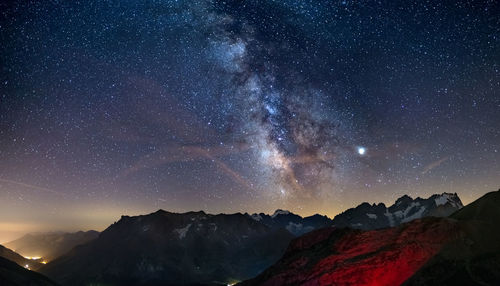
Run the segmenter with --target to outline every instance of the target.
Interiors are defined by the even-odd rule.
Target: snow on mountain
[[[316,214],[312,216],[306,217],[302,217],[289,211],[285,210],[278,209],[271,215],[265,214],[263,213],[245,214],[254,220],[274,229],[284,228],[289,232],[295,236],[299,236],[310,231],[320,228],[331,226],[332,220],[328,217]]]
[[[394,220],[393,215],[391,212],[390,214],[387,208],[386,211],[384,214],[384,216],[386,216],[388,220],[390,228],[391,226],[392,228],[395,224]]]
[[[412,215],[410,216],[406,216],[400,221],[403,223],[408,222],[415,219],[422,218],[426,208],[423,206],[419,208],[419,210]]]
[[[367,203],[363,203],[354,208],[349,209],[335,217],[332,224],[337,227],[348,227],[368,230],[371,229],[377,229],[394,226],[427,216],[444,217],[449,215],[463,207],[463,205],[457,194],[444,193],[433,195],[426,199],[418,197],[414,199],[407,195],[398,198],[394,204],[388,207],[383,204],[375,204],[371,205]]]
[[[279,215],[286,215],[290,214],[290,212],[286,210],[284,210],[278,209],[278,211],[277,209],[271,217],[274,218]]]
[[[178,233],[179,237],[179,239],[183,239],[186,235],[190,228],[192,224],[189,224],[187,225],[183,228],[178,229],[174,229],[174,232]]]
[[[463,206],[462,202],[460,200],[456,194],[444,193],[434,199],[436,206],[445,205],[446,203],[450,203],[453,206],[457,208],[462,208]]]
[[[256,221],[260,221],[262,220],[262,216],[258,214],[252,214],[251,217],[253,219]]]

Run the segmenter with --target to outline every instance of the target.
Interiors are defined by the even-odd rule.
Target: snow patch
[[[251,217],[253,219],[256,221],[260,221],[262,220],[262,216],[259,214],[252,214]]]
[[[407,217],[410,211],[415,207],[421,206],[420,205],[420,203],[416,202],[412,202],[405,210],[403,214],[404,217]]]
[[[290,212],[285,210],[276,210],[274,214],[270,217],[274,218],[279,215],[286,215],[290,214]]]
[[[394,221],[393,214],[388,211],[388,209],[385,210],[387,211],[383,214],[388,218],[389,224],[392,228],[394,225]]]
[[[399,210],[397,211],[395,211],[393,215],[400,219],[402,219],[404,216],[403,212]]]
[[[179,236],[179,239],[181,239],[185,238],[186,235],[189,230],[189,228],[190,228],[192,224],[188,224],[186,227],[179,229],[174,229],[174,232],[177,232]]]
[[[290,222],[289,223],[286,227],[287,230],[292,233],[300,232],[300,231],[303,227],[304,226],[300,223],[294,224],[296,223]]]
[[[436,206],[444,205],[447,203],[449,203],[454,207],[458,209],[462,208],[463,206],[463,204],[459,201],[458,197],[454,194],[446,193],[444,193],[435,199]]]
[[[214,233],[217,229],[217,224],[215,223],[210,223],[210,225],[213,229]]]
[[[447,194],[444,194],[439,197],[435,199],[436,206],[444,205],[448,202],[448,198]]]
[[[426,206],[422,206],[417,212],[412,215],[408,217],[405,217],[402,221],[402,223],[408,222],[415,219],[421,218],[426,208],[424,207]]]
[[[365,214],[371,219],[377,219],[377,215],[375,214],[369,213]]]

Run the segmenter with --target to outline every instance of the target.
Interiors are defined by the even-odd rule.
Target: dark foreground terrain
[[[28,270],[9,260],[2,257],[0,257],[0,285],[3,286],[56,286],[57,284],[46,277],[36,272]]]

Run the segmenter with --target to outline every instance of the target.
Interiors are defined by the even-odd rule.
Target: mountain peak
[[[363,203],[354,208],[349,209],[335,217],[333,223],[337,227],[348,227],[367,230],[372,229],[377,229],[389,227],[408,222],[412,220],[428,216],[441,217],[446,217],[464,206],[457,194],[445,193],[433,195],[425,199],[419,197],[414,199],[406,194],[398,198],[394,204],[388,207],[381,203],[375,204]]]
[[[456,193],[447,193],[445,192],[440,195],[436,195],[436,197],[434,199],[437,206],[444,205],[448,203],[457,208],[461,208],[464,206],[463,205],[460,199]]]
[[[287,210],[277,209],[273,214],[271,217],[274,218],[279,215],[287,215],[291,213]]]
[[[262,219],[262,215],[260,214],[255,213],[251,215],[250,215],[252,219],[254,219],[256,221],[261,221]]]
[[[406,194],[404,194],[404,195],[397,199],[395,203],[395,205],[399,205],[403,203],[407,203],[408,202],[413,201],[413,198]]]
[[[457,211],[451,217],[456,219],[463,220],[479,220],[488,221],[496,223],[500,220],[500,208],[497,207],[500,205],[500,188],[498,191],[490,192],[484,195],[480,198]]]

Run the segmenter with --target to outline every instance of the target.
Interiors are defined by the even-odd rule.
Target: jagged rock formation
[[[349,209],[334,217],[332,224],[337,227],[348,227],[357,229],[370,230],[396,226],[402,223],[408,222],[415,219],[431,216],[438,217],[446,217],[464,206],[457,194],[444,193],[442,194],[436,194],[426,199],[419,198],[413,199],[409,196],[405,195],[400,198],[391,206],[387,207],[382,203],[371,205],[367,203],[361,204],[355,208]]]
[[[324,216],[317,214],[307,217],[302,217],[288,211],[277,209],[273,215],[268,215],[263,213],[248,215],[253,219],[262,223],[274,229],[283,228],[287,229],[291,233],[296,236],[298,236],[316,229],[331,226],[332,220],[326,216]]]

